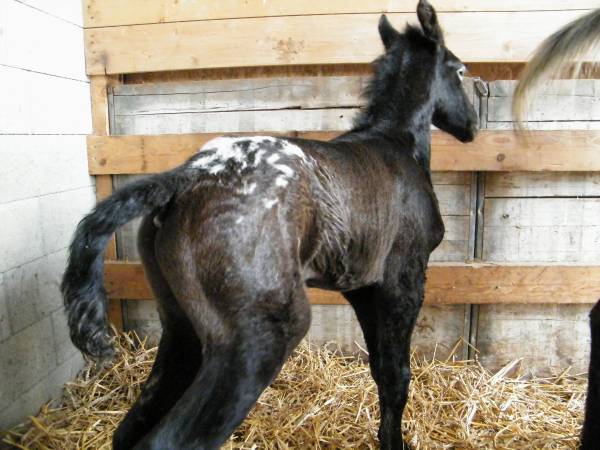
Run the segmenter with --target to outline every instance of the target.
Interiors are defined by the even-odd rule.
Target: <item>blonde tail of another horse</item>
[[[569,73],[571,77],[576,78],[582,74],[583,67],[581,61],[586,60],[598,63],[600,51],[600,9],[597,9],[571,22],[544,40],[536,50],[533,56],[524,69],[514,94],[512,108],[514,117],[519,127],[521,127],[527,110],[535,93],[546,79],[558,77],[574,65],[573,71]]]

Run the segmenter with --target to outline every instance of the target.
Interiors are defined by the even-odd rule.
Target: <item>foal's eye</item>
[[[456,71],[458,77],[461,82],[463,81],[466,70],[466,68],[467,67],[463,66]]]

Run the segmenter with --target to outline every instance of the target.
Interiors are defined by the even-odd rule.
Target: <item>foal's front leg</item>
[[[363,331],[369,352],[369,360],[373,377],[377,384],[380,400],[381,422],[378,435],[381,449],[388,450],[396,450],[410,447],[402,440],[401,429],[402,415],[407,401],[410,378],[410,340],[423,299],[424,285],[424,265],[418,261],[409,267],[404,266],[402,272],[386,275],[383,283],[346,293],[346,297],[354,308]]]

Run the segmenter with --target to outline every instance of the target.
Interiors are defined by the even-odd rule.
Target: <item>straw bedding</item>
[[[425,361],[412,357],[413,379],[404,418],[405,436],[415,449],[508,449],[537,448],[541,449],[576,448],[582,420],[586,385],[585,377],[565,373],[546,379],[525,377],[517,360],[495,374],[488,372],[475,361]],[[342,448],[363,449],[378,448],[376,439],[378,418],[377,390],[370,376],[368,366],[359,358],[342,356],[336,352],[304,343],[290,359],[272,386],[265,391],[253,411],[223,448],[228,449],[327,449]],[[100,368],[91,366],[85,369],[77,380],[66,385],[64,395],[58,405],[47,405],[25,425],[10,431],[4,441],[22,449],[110,449],[111,434],[138,394],[140,387],[150,370],[156,350],[133,335],[123,334],[117,340],[118,353],[111,366]]]

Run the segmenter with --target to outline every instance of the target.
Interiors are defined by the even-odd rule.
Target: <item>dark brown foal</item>
[[[426,267],[430,256],[445,234],[430,176],[431,124],[466,142],[473,139],[479,121],[461,85],[465,67],[445,46],[433,7],[421,0],[417,10],[421,28],[410,26],[401,34],[382,16],[378,28],[386,51],[375,63],[374,77],[366,92],[368,103],[352,130],[329,142],[264,136],[216,138],[180,167],[128,185],[102,202],[79,224],[70,251],[70,261],[62,284],[72,340],[84,352],[97,358],[111,354],[102,274],[104,245],[115,229],[138,216],[145,216],[139,238],[140,252],[148,279],[158,302],[163,331],[157,359],[140,397],[114,435],[114,449],[217,449],[230,436],[309,328],[310,311],[304,288],[311,286],[343,292],[352,305],[365,334],[373,377],[378,385],[381,410],[380,440],[382,449],[402,449],[401,421],[408,394],[410,337],[423,300]]]

